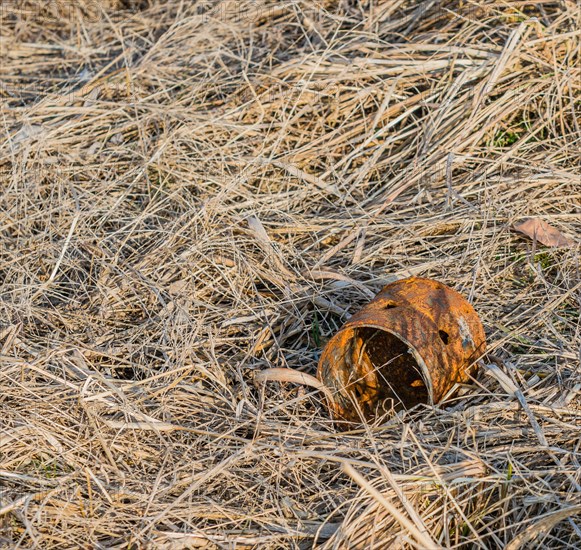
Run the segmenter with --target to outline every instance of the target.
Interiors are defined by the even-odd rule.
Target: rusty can
[[[467,381],[476,361],[485,351],[485,334],[480,320],[471,304],[456,291],[437,281],[425,278],[412,277],[389,284],[368,304],[346,322],[325,346],[319,362],[317,375],[320,381],[332,391],[333,399],[329,404],[333,417],[338,420],[355,421],[369,420],[390,411],[410,408],[420,403],[434,404],[440,402],[456,384]]]

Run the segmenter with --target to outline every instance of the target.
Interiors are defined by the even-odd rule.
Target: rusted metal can
[[[485,351],[485,335],[480,319],[471,305],[456,291],[439,282],[425,278],[411,277],[386,285],[377,296],[357,313],[333,336],[324,349],[319,362],[317,375],[320,381],[331,390],[334,399],[329,403],[334,419],[361,422],[393,410],[412,407],[420,403],[434,404],[442,400],[456,383],[467,381],[476,361]]]

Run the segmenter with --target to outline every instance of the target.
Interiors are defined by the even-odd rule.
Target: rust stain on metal
[[[320,358],[317,376],[333,393],[333,401],[329,400],[329,406],[334,417],[339,420],[356,421],[368,420],[393,409],[410,408],[420,403],[438,403],[457,382],[466,382],[475,361],[485,350],[485,334],[481,323],[473,307],[457,292],[439,282],[430,279],[411,277],[388,285],[367,305],[352,317],[327,344]]]

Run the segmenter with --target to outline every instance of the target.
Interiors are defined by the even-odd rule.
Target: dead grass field
[[[572,0],[348,1],[258,2],[1,0],[0,57],[0,548],[118,549],[241,548],[579,548],[581,544],[581,287],[579,246],[548,249],[511,230],[514,223],[536,215],[579,242],[581,220],[581,6]],[[289,367],[313,374],[324,341],[387,282],[412,274],[434,277],[467,295],[482,317],[491,351],[505,362],[495,369],[482,366],[476,379],[439,407],[426,406],[343,433],[333,427],[317,391],[282,383],[254,384],[254,372],[271,366]]]

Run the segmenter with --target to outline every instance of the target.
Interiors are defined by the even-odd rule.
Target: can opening
[[[343,395],[350,396],[350,402],[356,401],[366,417],[371,417],[403,409],[408,409],[418,404],[429,402],[429,394],[424,375],[409,344],[390,332],[374,327],[363,327],[349,330],[346,337],[350,340],[342,359],[343,365],[334,365],[339,371],[346,374],[343,380]]]

